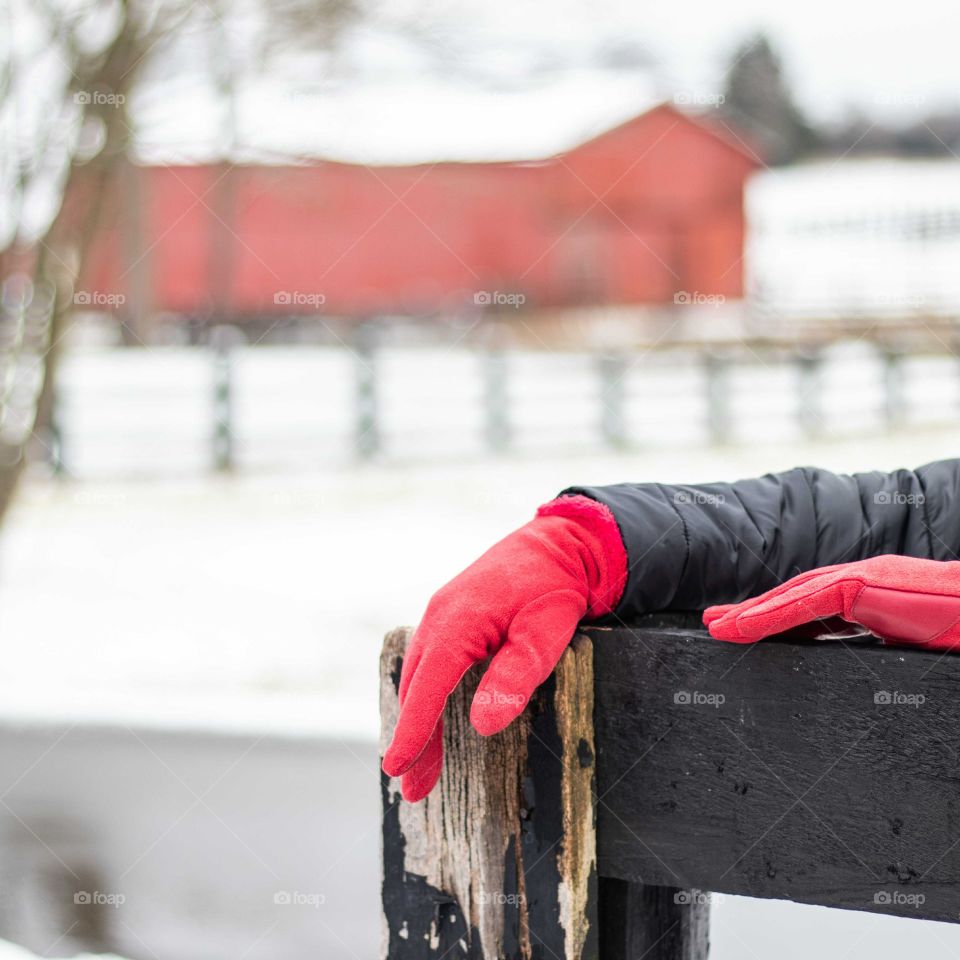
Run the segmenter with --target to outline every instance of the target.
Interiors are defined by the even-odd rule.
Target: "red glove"
[[[583,496],[564,496],[541,507],[534,519],[502,540],[433,596],[405,654],[399,688],[400,713],[394,735],[382,763],[388,776],[402,776],[401,792],[408,801],[420,800],[435,786],[442,764],[442,713],[447,699],[471,665],[494,655],[474,698],[469,718],[482,736],[499,732],[520,714],[537,686],[549,676],[582,619],[599,617],[613,610],[626,582],[627,558],[615,519],[607,507]]]
[[[708,608],[702,618],[714,638],[745,644],[819,620],[830,630],[832,617],[860,625],[880,638],[893,643],[917,645],[930,650],[951,650],[960,645],[960,561],[935,561],[895,555],[886,555],[808,571],[757,597],[742,602]]]

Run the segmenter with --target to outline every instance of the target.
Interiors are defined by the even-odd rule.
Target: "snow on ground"
[[[66,720],[194,729],[317,734],[331,743],[344,736],[373,740],[377,730],[377,659],[381,637],[392,625],[415,622],[432,591],[502,535],[529,518],[534,506],[567,484],[584,481],[729,479],[806,462],[837,469],[891,468],[955,454],[960,444],[960,426],[814,445],[774,437],[762,444],[544,458],[530,456],[419,465],[331,469],[311,473],[122,482],[38,481],[27,483],[0,540],[0,631],[5,639],[6,669],[0,673],[0,723]],[[960,931],[948,926],[726,897],[714,910],[712,933],[715,957],[832,955],[840,943],[849,959],[892,960],[919,943],[927,957],[953,956]],[[375,915],[368,891],[376,888],[376,858],[373,851],[357,867],[347,897],[361,917]],[[339,828],[338,803],[367,803],[365,788],[345,797],[334,791],[312,815],[328,831]],[[183,915],[156,920],[174,944]],[[116,839],[107,834],[101,841],[109,851]],[[15,949],[9,960],[27,960]],[[376,836],[375,816],[367,829]]]
[[[810,462],[838,470],[894,468],[954,455],[960,447],[960,424],[915,427],[894,435],[881,435],[869,420],[833,440],[814,444],[768,424],[724,448],[710,447],[693,437],[681,443],[647,445],[619,455],[599,448],[557,453],[555,443],[525,446],[523,452],[493,460],[474,453],[447,454],[410,420],[408,428],[427,445],[419,459],[349,467],[336,462],[279,472],[264,461],[230,478],[205,475],[203,456],[184,457],[183,434],[171,433],[165,447],[157,421],[145,431],[140,410],[140,434],[163,447],[167,471],[111,480],[102,455],[130,461],[127,446],[100,423],[99,453],[73,433],[80,479],[28,481],[0,536],[0,629],[5,641],[5,669],[0,674],[0,722],[22,739],[21,721],[35,721],[40,729],[58,720],[209,731],[318,735],[331,744],[344,737],[373,741],[377,732],[377,658],[383,633],[396,624],[416,622],[431,592],[566,485],[581,482],[731,479]],[[921,942],[925,957],[950,956],[958,931],[943,926],[727,898],[716,909],[711,928],[718,960],[776,952],[785,957],[832,954],[840,943],[850,957],[894,958]],[[338,786],[311,815],[329,832],[342,829],[344,803],[356,807],[370,799],[364,790],[344,787],[331,766],[319,767]],[[372,846],[345,890],[360,915],[375,916],[376,858]],[[684,415],[651,393],[647,422],[683,429]],[[182,914],[150,914],[174,942]],[[116,840],[108,831],[99,841],[106,852]],[[530,407],[540,417],[552,410],[541,402]],[[60,800],[50,796],[47,804],[65,814]],[[153,446],[143,442],[136,449],[148,457]],[[944,405],[940,420],[957,419]],[[365,828],[376,836],[376,817]]]
[[[0,717],[84,717],[160,724],[376,736],[376,660],[382,636],[392,625],[416,622],[431,593],[497,539],[529,518],[535,506],[571,483],[632,479],[701,481],[750,475],[810,462],[838,469],[894,468],[955,454],[960,446],[960,427],[810,445],[787,439],[724,448],[699,447],[547,458],[530,456],[417,465],[340,468],[297,474],[120,482],[36,481],[26,484],[0,540],[0,630],[6,639],[7,667],[0,675]]]
[[[697,481],[754,474],[807,461],[848,469],[909,465],[957,452],[960,368],[952,356],[907,359],[902,404],[903,434],[884,435],[883,365],[867,346],[846,345],[830,351],[822,373],[821,410],[826,441],[810,444],[797,416],[801,385],[795,367],[761,360],[733,369],[727,388],[733,425],[729,447],[708,445],[709,400],[702,363],[687,352],[632,355],[622,380],[624,421],[631,450],[615,454],[600,438],[605,389],[594,355],[516,351],[507,358],[513,452],[493,459],[483,450],[482,357],[462,347],[387,349],[377,356],[383,449],[376,462],[359,468],[352,458],[353,356],[344,348],[239,348],[234,371],[236,475],[212,476],[213,361],[205,348],[75,349],[64,359],[60,408],[66,476],[58,481],[31,478],[0,536],[0,622],[19,668],[0,676],[0,715],[121,716],[165,724],[231,725],[375,735],[374,675],[379,638],[391,625],[415,621],[431,592],[502,534],[523,522],[536,505],[571,483],[645,479]]]

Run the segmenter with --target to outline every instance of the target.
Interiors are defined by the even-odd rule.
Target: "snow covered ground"
[[[203,743],[219,732],[319,736],[329,743],[372,741],[376,734],[376,668],[380,639],[393,624],[415,622],[431,592],[497,538],[528,518],[534,505],[573,481],[612,482],[628,478],[690,481],[734,477],[811,462],[838,469],[892,468],[955,454],[960,444],[960,425],[811,445],[773,436],[763,443],[545,458],[529,456],[404,466],[386,465],[287,474],[117,482],[28,482],[0,541],[0,630],[5,639],[6,668],[0,675],[0,727],[16,740],[18,723],[38,729],[57,721],[149,728],[196,730]],[[714,957],[835,955],[891,960],[918,943],[927,957],[952,956],[960,947],[960,933],[954,927],[728,898],[718,903],[713,923]],[[362,776],[353,786],[330,765],[328,782],[341,785],[332,794],[319,787],[302,798],[319,827],[317,841],[335,829],[347,808],[369,810],[368,838],[376,836],[376,815]],[[342,882],[349,907],[328,919],[338,937],[347,923],[376,922],[376,849],[372,839],[353,852],[353,880]],[[103,860],[123,862],[117,842],[147,848],[157,834],[154,827],[138,838],[133,805],[102,819]],[[182,921],[172,890],[150,900],[172,926]],[[224,926],[245,901],[240,891],[216,916]],[[168,934],[166,955],[192,957]],[[186,754],[166,754],[176,770]],[[48,817],[57,809],[56,796],[47,798]],[[252,866],[250,884],[263,879]],[[160,923],[149,911],[142,922]]]
[[[178,737],[168,760],[178,770],[234,735],[260,737],[264,763],[277,763],[291,737],[318,758],[320,780],[289,814],[293,823],[309,805],[310,839],[319,851],[332,849],[348,814],[363,820],[363,841],[350,855],[351,873],[340,877],[344,906],[324,915],[333,932],[277,928],[276,936],[340,937],[350,924],[367,923],[373,945],[377,912],[375,771],[347,778],[333,754],[346,742],[372,749],[377,732],[377,656],[384,631],[417,620],[431,592],[563,487],[576,482],[731,479],[809,462],[844,471],[909,466],[956,454],[960,445],[960,375],[953,357],[911,360],[903,431],[884,435],[879,363],[865,351],[842,349],[825,370],[826,440],[810,443],[797,428],[795,371],[758,365],[736,373],[731,387],[738,426],[726,447],[706,445],[706,411],[699,367],[643,358],[628,373],[626,408],[635,448],[617,454],[595,440],[600,407],[596,370],[587,356],[518,356],[516,452],[495,459],[483,454],[474,356],[454,350],[393,352],[382,361],[386,450],[377,462],[359,467],[349,459],[350,355],[337,350],[242,350],[237,369],[238,473],[220,478],[209,473],[210,358],[203,350],[89,351],[71,355],[65,373],[65,478],[30,477],[0,535],[0,633],[5,639],[6,669],[0,673],[0,748],[24,754],[24,736],[59,723],[90,733],[81,750],[102,768],[93,781],[109,784],[117,766],[96,743],[128,728]],[[714,957],[835,955],[838,942],[850,957],[899,957],[908,942],[923,942],[924,956],[946,956],[960,948],[960,931],[944,926],[726,898],[716,906]],[[176,815],[162,791],[113,809],[83,787],[92,827],[83,831],[97,864],[119,870]],[[137,919],[175,960],[216,954],[181,949],[198,935],[171,879],[178,847],[166,851],[137,882],[149,908]],[[49,823],[68,816],[69,771],[97,769],[65,742],[20,800],[25,813],[42,808]],[[216,878],[203,880],[208,914],[242,940],[245,904],[262,902],[257,869],[231,871],[235,893],[218,895]],[[223,795],[262,847],[295,867],[304,840],[294,829],[277,841],[238,788]],[[209,835],[199,823],[190,849],[202,852]],[[150,954],[123,940],[117,946],[137,959]]]
[[[614,482],[629,478],[691,481],[730,478],[811,462],[842,469],[893,467],[954,455],[960,446],[960,426],[810,445],[789,436],[751,445],[655,449],[552,458],[530,456],[401,466],[383,465],[295,474],[116,482],[33,482],[26,485],[0,540],[0,630],[7,639],[7,669],[0,674],[0,716],[126,718],[160,723],[292,730],[375,736],[375,661],[383,632],[395,624],[415,622],[432,591],[499,537],[527,519],[535,506],[573,482]]]

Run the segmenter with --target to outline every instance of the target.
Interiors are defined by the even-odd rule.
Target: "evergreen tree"
[[[723,109],[727,121],[744,132],[745,136],[758,145],[765,161],[771,164],[786,164],[806,155],[818,146],[819,138],[794,100],[784,77],[780,58],[765,35],[760,34],[738,47],[727,72]]]

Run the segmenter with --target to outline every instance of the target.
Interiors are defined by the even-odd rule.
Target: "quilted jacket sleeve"
[[[607,486],[569,488],[563,493],[585,495],[608,506],[617,521],[628,556],[628,578],[614,615],[624,620],[659,610],[699,610],[714,603],[735,602],[764,591],[807,569],[889,553],[943,560],[957,559],[960,552],[960,459],[938,461],[916,469],[843,475],[808,467],[741,481],[688,486],[647,483],[626,483]]]

